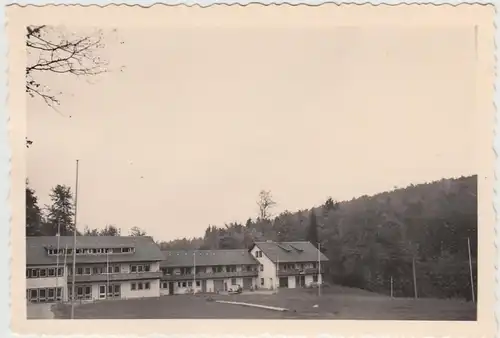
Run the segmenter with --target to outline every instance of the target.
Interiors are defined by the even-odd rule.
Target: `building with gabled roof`
[[[246,249],[231,249],[229,250],[193,250],[171,251],[163,251],[164,259],[160,265],[162,271],[161,282],[161,294],[165,294],[208,293],[214,293],[233,290],[238,288],[247,289],[255,289],[259,263]]]
[[[291,242],[281,242],[268,241],[264,242],[256,242],[250,247],[249,251],[255,259],[259,261],[260,266],[258,280],[258,287],[267,289],[284,288],[292,288],[308,286],[317,283],[323,283],[322,273],[323,269],[323,263],[328,261],[328,258],[309,242],[305,241]]]
[[[26,259],[27,301],[32,302],[42,302],[67,301],[71,299],[72,283],[75,279],[75,299],[85,300],[150,297],[160,297],[160,262],[163,256],[158,246],[151,237],[143,236],[134,237],[122,236],[77,236],[74,248],[74,236],[35,236],[26,238]],[[73,274],[73,250],[76,250],[76,268]]]

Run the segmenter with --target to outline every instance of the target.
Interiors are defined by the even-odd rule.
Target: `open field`
[[[338,287],[323,290],[321,298],[317,297],[317,290],[297,290],[284,289],[275,294],[270,295],[262,294],[218,295],[214,296],[200,295],[187,295],[167,296],[151,299],[141,299],[106,301],[78,305],[75,309],[75,319],[170,319],[190,318],[199,319],[339,319],[392,320],[476,320],[476,308],[474,304],[456,300],[418,299],[395,299],[361,290]],[[239,305],[221,304],[211,300],[220,300],[244,302],[287,308],[289,312],[281,312],[257,308],[246,307]],[[69,318],[70,309],[69,305],[57,305],[53,309],[56,318]]]

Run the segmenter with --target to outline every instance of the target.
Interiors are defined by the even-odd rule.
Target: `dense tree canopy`
[[[42,224],[43,218],[42,211],[38,204],[38,199],[36,193],[33,189],[29,187],[28,181],[26,181],[26,236],[34,236],[42,234]]]
[[[212,225],[207,228],[203,238],[186,239],[160,243],[164,248],[187,249],[198,248],[202,249],[245,248],[254,241],[264,240],[289,241],[309,240],[313,242],[317,238],[329,260],[326,278],[331,282],[386,293],[390,293],[390,281],[392,277],[395,296],[414,297],[413,266],[414,261],[418,297],[454,297],[471,298],[471,290],[468,260],[468,239],[471,244],[473,275],[477,277],[477,176],[455,178],[401,188],[371,196],[363,196],[347,201],[338,202],[329,197],[322,206],[293,212],[286,211],[276,216],[274,220],[264,219],[261,208],[256,219],[248,219],[245,224],[233,223],[218,227]],[[257,202],[262,201],[262,191]]]

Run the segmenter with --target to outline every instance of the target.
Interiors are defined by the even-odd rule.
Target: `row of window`
[[[64,268],[62,267],[60,268],[51,267],[47,268],[26,268],[26,278],[41,278],[60,277],[64,276]],[[76,269],[76,275],[94,275],[107,274],[120,273],[121,271],[120,265],[108,265],[110,266],[78,267]],[[135,264],[130,266],[130,273],[136,273],[151,272],[151,265],[145,264]],[[68,268],[68,275],[72,275],[72,268]]]
[[[86,267],[77,267],[76,271],[76,275],[93,275],[106,274],[121,273],[121,269],[120,265],[108,265],[110,266]],[[131,273],[136,273],[151,272],[151,265],[145,264],[135,264],[129,266]],[[68,268],[68,274],[71,275],[72,273],[72,268]]]
[[[96,295],[99,299],[114,298],[120,298],[121,292],[121,284],[113,284],[105,285],[103,284],[98,286],[98,295]],[[92,285],[77,285],[75,288],[75,292],[76,296],[75,299],[80,300],[91,300],[94,298],[92,294]],[[70,300],[72,293],[72,288],[68,286],[68,293]]]
[[[26,290],[26,297],[29,302],[36,303],[40,303],[58,301],[62,300],[62,286],[57,288],[34,288]]]
[[[307,264],[280,264],[278,267],[279,270],[287,271],[288,270],[303,270],[306,268],[310,268],[312,264],[312,268],[315,269],[317,265],[317,263],[312,263],[311,265]]]
[[[193,285],[193,281],[185,281],[181,282],[178,282],[177,285],[180,289],[180,287],[186,288],[187,287],[192,287]],[[200,287],[201,286],[201,282],[200,281],[196,281],[196,287]]]
[[[52,267],[50,268],[27,268],[26,271],[26,278],[45,278],[60,277],[64,276],[64,268],[56,268]]]
[[[183,287],[184,288],[193,286],[193,281],[180,281],[176,283],[179,288]],[[161,284],[161,288],[166,289],[168,289],[168,282],[162,282]],[[237,285],[237,280],[236,278],[232,278],[231,280],[231,284],[233,285]],[[201,283],[198,279],[196,282],[196,287],[200,287],[201,285]]]
[[[76,255],[97,255],[114,254],[131,253],[135,253],[135,248],[131,247],[123,247],[119,248],[76,248]],[[47,249],[48,255],[73,255],[73,249],[69,248],[61,248],[59,249]]]
[[[150,282],[139,282],[135,283],[131,283],[131,290],[134,291],[146,290],[150,290],[151,288]]]
[[[201,267],[196,267],[196,273],[212,273],[233,272],[237,272],[237,265],[230,265],[228,266],[223,266]],[[193,268],[189,267],[184,267],[179,270],[175,271],[174,268],[162,268],[163,273],[166,275],[170,275],[174,274],[181,275],[189,275],[193,273]],[[258,268],[255,266],[249,265],[247,266],[243,266],[241,271],[246,272],[255,272]]]

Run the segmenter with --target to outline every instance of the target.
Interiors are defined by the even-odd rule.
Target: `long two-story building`
[[[168,295],[192,293],[214,293],[233,290],[240,287],[244,290],[257,289],[267,289],[304,287],[323,282],[322,273],[325,264],[329,259],[309,242],[279,242],[268,241],[254,243],[249,249],[227,250],[203,250],[163,251],[164,259],[160,265],[162,272],[160,290],[161,295]],[[322,268],[318,269],[321,263]]]
[[[72,236],[49,237],[41,236],[27,237],[26,244],[26,297],[29,302],[43,302],[66,301],[71,300],[72,283],[75,279],[75,299],[89,300],[120,298],[160,297],[160,263],[163,259],[163,254],[151,237],[91,236],[78,236],[75,248]],[[73,250],[76,250],[76,268],[73,272]]]
[[[161,294],[167,295],[191,293],[213,293],[234,290],[240,287],[245,290],[256,288],[259,263],[246,249],[236,250],[199,250],[177,251],[163,251],[164,255],[164,259],[161,263],[161,269],[163,273],[161,277]]]
[[[249,251],[254,258],[259,262],[258,287],[266,289],[287,288],[293,288],[309,286],[315,283],[323,283],[322,275],[324,270],[324,265],[329,259],[309,242],[305,241],[299,242],[279,242],[267,241],[265,242],[256,242],[250,247]]]

